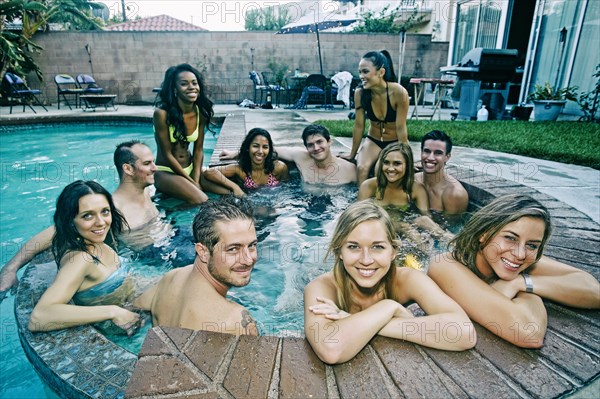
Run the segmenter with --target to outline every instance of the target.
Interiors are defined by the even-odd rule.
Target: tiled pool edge
[[[31,333],[27,327],[30,314],[39,299],[56,275],[57,270],[54,262],[33,264],[28,266],[20,282],[15,301],[15,313],[20,341],[28,358],[42,378],[56,392],[64,398],[122,398],[127,384],[137,361],[137,356],[113,343],[91,326],[84,326],[44,333]]]

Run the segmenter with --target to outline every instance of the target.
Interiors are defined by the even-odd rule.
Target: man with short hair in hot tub
[[[289,162],[294,162],[300,173],[304,182],[309,184],[340,185],[357,182],[357,173],[355,164],[338,157],[333,156],[331,152],[331,140],[330,133],[327,128],[321,125],[312,124],[306,127],[302,134],[302,138],[305,148],[287,147],[276,147],[277,154],[279,159]],[[239,153],[236,151],[229,151],[225,150],[219,155],[222,160],[235,158]]]
[[[421,140],[421,161],[422,171],[415,175],[415,180],[423,184],[428,194],[429,204],[430,210],[442,212],[447,216],[456,215],[460,215],[467,210],[468,204],[468,193],[459,181],[445,171],[445,167],[451,156],[452,146],[452,140],[445,132],[438,130],[432,130],[423,136]]]
[[[125,218],[131,230],[126,230],[119,239],[127,246],[136,251],[155,243],[163,241],[174,234],[171,225],[160,218],[159,211],[151,198],[154,175],[157,169],[154,163],[154,155],[148,146],[136,140],[131,140],[117,145],[113,158],[120,182],[113,195],[113,199],[115,206]],[[8,290],[17,286],[17,271],[31,260],[34,256],[50,247],[55,230],[54,226],[50,226],[28,240],[0,271],[0,302]]]
[[[185,267],[172,270],[165,274],[158,283],[150,288],[134,301],[134,306],[151,311],[154,326],[162,326],[212,331],[237,335],[258,335],[257,326],[247,309],[225,298],[230,287],[245,287],[250,281],[250,276],[257,259],[257,239],[251,203],[246,199],[228,195],[218,200],[201,203],[193,222],[196,256],[193,264]]]

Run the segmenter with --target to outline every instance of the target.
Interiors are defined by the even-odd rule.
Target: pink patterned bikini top
[[[259,187],[256,183],[252,178],[250,174],[247,174],[243,182],[244,188],[251,189],[255,189]],[[270,173],[267,177],[267,181],[266,186],[269,187],[275,187],[279,185],[280,183],[278,179],[272,174],[274,173]]]

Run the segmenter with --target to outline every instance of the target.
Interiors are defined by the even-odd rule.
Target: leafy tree
[[[33,54],[41,52],[42,48],[31,40],[36,33],[41,30],[46,30],[50,22],[62,23],[67,29],[94,29],[101,26],[101,22],[93,17],[90,9],[101,7],[87,0],[8,0],[0,3],[0,76],[4,77],[4,75],[9,69],[22,76],[33,71],[41,82],[43,77],[39,67],[32,58]],[[20,20],[22,25],[20,32],[6,30],[6,24],[14,22]]]
[[[292,17],[289,16],[287,8],[283,7],[276,9],[272,7],[268,7],[266,8],[249,10],[246,14],[245,29],[249,31],[276,31],[280,29],[291,21]]]
[[[407,19],[400,24],[395,23],[396,15],[401,12],[400,5],[386,15],[389,8],[389,5],[385,7],[378,13],[368,10],[362,13],[362,22],[352,30],[352,33],[385,33],[396,34],[402,31],[408,31],[423,20],[424,16],[418,16],[418,10],[416,7]]]

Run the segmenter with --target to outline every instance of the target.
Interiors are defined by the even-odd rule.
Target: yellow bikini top
[[[191,143],[192,142],[196,142],[199,136],[199,128],[200,118],[199,109],[197,105],[195,107],[196,111],[197,121],[197,126],[195,131],[190,135],[186,136],[186,140]],[[177,141],[174,136],[175,131],[175,127],[172,125],[169,126],[169,131],[170,141],[171,143],[175,143]]]

